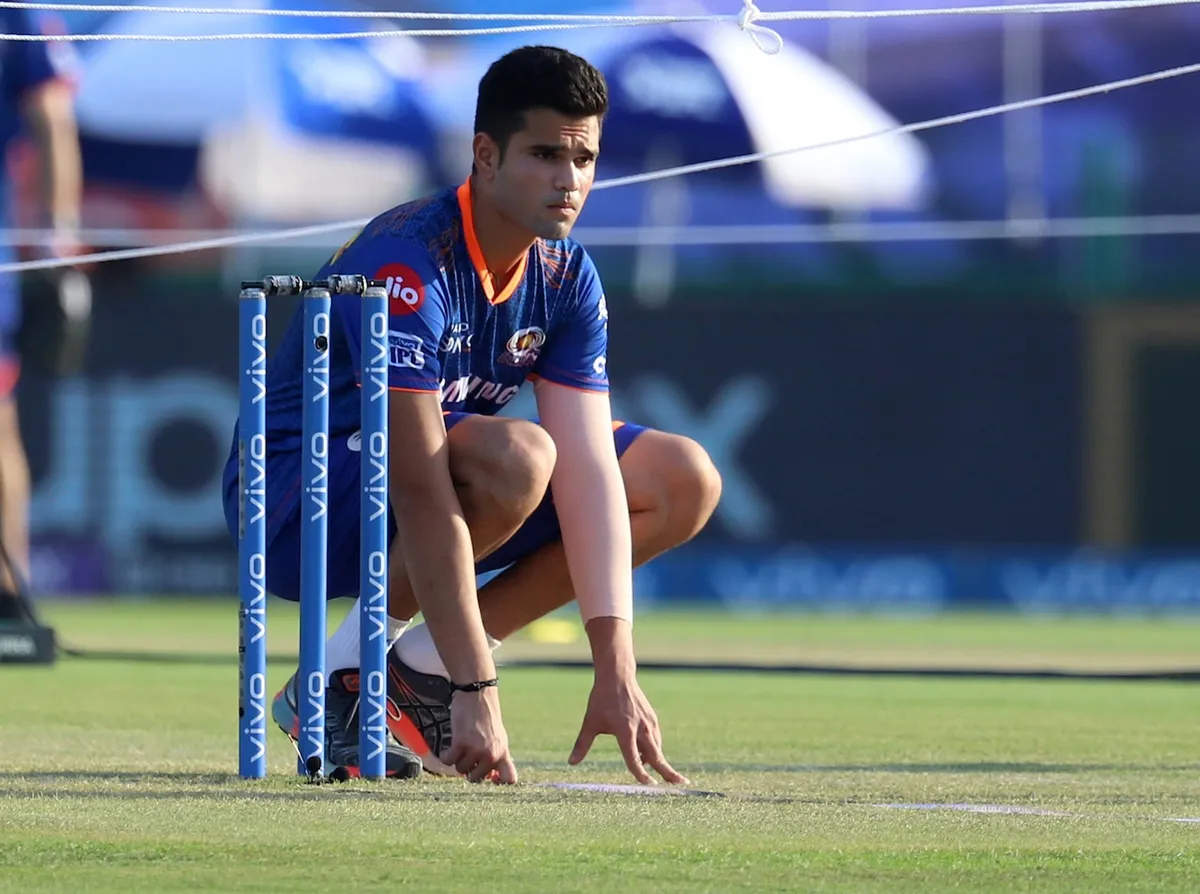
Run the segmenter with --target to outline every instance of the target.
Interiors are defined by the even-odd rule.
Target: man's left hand
[[[573,766],[583,761],[598,735],[607,734],[615,736],[630,772],[643,784],[652,785],[658,783],[647,771],[646,767],[654,768],[666,782],[689,785],[689,780],[670,766],[663,754],[661,733],[657,716],[633,674],[614,677],[598,677],[592,689],[582,727],[568,762]]]

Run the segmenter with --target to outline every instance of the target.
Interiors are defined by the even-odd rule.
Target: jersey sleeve
[[[440,371],[438,346],[445,333],[448,303],[444,281],[427,248],[411,240],[385,234],[377,235],[361,234],[342,248],[322,269],[316,278],[333,274],[358,275],[385,282],[389,300],[388,348],[389,352],[388,381],[391,389],[424,392],[440,392]],[[362,325],[361,298],[339,295],[337,304],[357,377],[361,383]]]
[[[605,392],[609,390],[607,367],[608,329],[608,313],[606,300],[598,272],[590,258],[585,253],[575,283],[574,294],[566,300],[557,325],[552,328],[547,347],[533,370],[534,374],[549,381],[583,390]]]

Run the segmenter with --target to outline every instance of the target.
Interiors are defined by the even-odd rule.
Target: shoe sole
[[[362,778],[360,767],[349,765],[333,765],[326,775],[332,777],[339,770],[343,771],[347,778]],[[385,779],[414,779],[421,775],[421,768],[414,773],[407,773],[385,772]],[[287,735],[288,740],[299,758],[301,757],[298,741]]]
[[[387,723],[392,735],[404,746],[420,758],[425,771],[437,776],[458,777],[462,775],[456,768],[442,762],[432,751],[424,736],[408,716],[397,709],[389,698]]]

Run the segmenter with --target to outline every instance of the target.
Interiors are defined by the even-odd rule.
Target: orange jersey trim
[[[487,299],[491,305],[501,304],[513,295],[523,279],[526,271],[528,251],[521,257],[514,272],[502,292],[496,295],[494,279],[489,271],[475,230],[471,200],[470,180],[468,179],[457,188],[457,198],[463,221],[463,229],[468,253]]]

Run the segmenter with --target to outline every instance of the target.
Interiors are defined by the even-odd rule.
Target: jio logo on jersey
[[[425,291],[424,283],[416,272],[408,265],[397,263],[383,265],[372,279],[384,282],[389,301],[389,315],[394,316],[405,315],[415,313],[420,309],[424,301]]]

